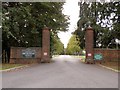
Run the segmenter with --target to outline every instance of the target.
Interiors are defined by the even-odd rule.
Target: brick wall
[[[94,48],[94,54],[97,53],[101,53],[103,56],[103,60],[108,61],[115,61],[120,60],[120,50],[114,49],[104,49]]]
[[[39,47],[29,47],[29,49],[34,50],[35,50],[35,57],[33,58],[24,58],[22,55],[22,50],[26,50],[28,48],[22,47],[11,47],[10,52],[10,63],[19,63],[24,64],[35,63],[39,63],[41,60],[41,48]]]

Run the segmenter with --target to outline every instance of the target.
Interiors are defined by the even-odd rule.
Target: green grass
[[[80,56],[81,59],[85,59],[85,56]]]
[[[0,64],[0,70],[2,70],[2,64]]]
[[[76,58],[80,58],[80,56],[74,55],[70,55]]]
[[[109,67],[113,69],[118,70],[120,71],[120,66],[117,61],[113,61],[115,62],[110,62],[102,63],[102,65]]]
[[[118,64],[118,60],[115,60],[113,61],[106,62],[101,64],[108,67],[109,67],[113,69],[118,70],[120,71],[120,64]],[[77,57],[82,59],[82,62],[85,62],[85,56],[74,56]]]
[[[60,56],[58,55],[52,55],[52,58]]]
[[[23,66],[23,64],[0,64],[0,70],[3,70],[12,68],[16,67]]]
[[[85,56],[83,56],[71,55],[72,56],[78,58],[85,59]]]
[[[85,56],[81,55],[82,56],[74,55],[70,55],[76,58],[82,59],[80,60],[83,62],[85,62]]]

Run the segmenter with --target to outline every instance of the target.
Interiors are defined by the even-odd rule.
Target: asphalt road
[[[38,64],[33,66],[18,70],[9,72],[3,72],[2,75],[2,84],[3,88],[118,88],[118,73],[106,69],[96,65],[90,64],[85,64],[83,63],[77,58],[65,55],[63,55],[53,58],[53,62],[51,63],[46,63]]]

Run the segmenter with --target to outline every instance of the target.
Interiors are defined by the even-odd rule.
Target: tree
[[[94,30],[94,36],[95,34],[94,39],[95,39],[94,42],[94,47],[109,48],[116,48],[116,44],[115,41],[116,39],[120,40],[120,36],[119,38],[120,33],[119,29],[120,29],[119,23],[120,15],[119,17],[120,12],[120,8],[119,6],[120,2],[114,2],[104,3],[100,2],[86,3],[80,2],[80,19],[79,19],[77,24],[78,28],[77,29],[74,33],[79,36],[81,44],[80,43],[81,48],[85,48],[85,30],[87,26],[87,22],[90,21],[91,21],[92,24],[91,24]]]
[[[59,35],[52,35],[53,34],[55,34],[51,32],[51,49],[51,54],[55,54],[59,55],[64,54],[64,44],[61,42],[59,37],[57,36]],[[54,36],[54,37],[53,38],[53,36]]]
[[[54,37],[55,34],[56,36],[59,31],[67,31],[68,23],[69,25],[68,20],[69,18],[65,15],[62,12],[62,7],[64,3],[62,2],[2,2],[2,32],[3,30],[2,36],[3,40],[2,41],[3,50],[7,48],[8,47],[15,46],[30,47],[39,46],[37,47],[42,47],[42,28],[47,27],[51,28],[52,29],[51,32],[54,33],[51,37]],[[52,39],[51,41],[53,41]]]
[[[77,40],[77,36],[76,35],[72,35],[69,41],[66,49],[66,53],[69,54],[76,54],[80,52],[81,50],[79,44],[80,46],[80,42]]]
[[[65,3],[49,2],[42,2],[36,3],[30,2],[25,3],[17,2],[10,2],[8,3],[6,2],[2,4],[3,6],[3,16],[2,20],[3,28],[2,26],[3,32],[3,37],[10,39],[11,38],[12,43],[8,42],[14,46],[18,45],[20,46],[37,46],[32,44],[34,43],[33,37],[35,36],[37,37],[35,37],[38,43],[38,44],[36,45],[41,46],[41,38],[42,34],[41,32],[42,28],[46,26],[50,28],[51,28],[53,33],[57,33],[59,31],[67,31],[67,29],[66,29],[68,24],[67,20],[68,20],[67,16],[63,15],[62,12],[62,5]],[[34,35],[34,32],[40,32],[36,35]],[[27,45],[26,44],[27,41]]]

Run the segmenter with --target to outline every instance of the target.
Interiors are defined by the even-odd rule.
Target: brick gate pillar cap
[[[92,27],[88,27],[84,30],[93,30],[93,28]]]
[[[50,28],[46,27],[44,27],[43,30],[50,30]]]

